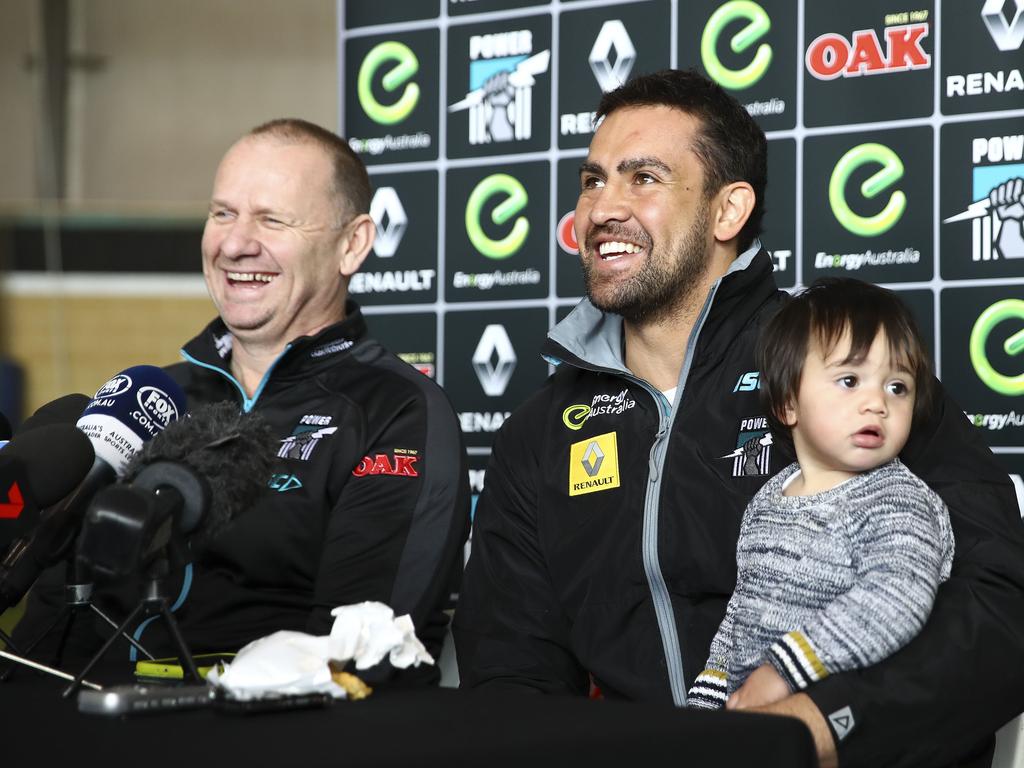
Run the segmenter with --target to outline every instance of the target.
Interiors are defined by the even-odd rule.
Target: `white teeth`
[[[276,275],[264,273],[227,272],[227,277],[231,280],[239,282],[250,282],[254,281],[266,283],[270,283]]]
[[[610,242],[604,242],[599,245],[599,255],[607,257],[616,257],[622,255],[623,253],[628,254],[638,253],[643,249],[639,246],[631,243],[612,241]]]

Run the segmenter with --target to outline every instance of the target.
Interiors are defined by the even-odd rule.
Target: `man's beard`
[[[623,280],[609,279],[607,287],[593,268],[591,259],[581,258],[584,279],[588,297],[593,305],[602,311],[621,315],[628,323],[647,324],[662,320],[678,312],[688,304],[692,291],[705,274],[710,256],[705,240],[709,221],[709,205],[703,201],[691,226],[681,237],[672,252],[657,248],[648,234],[641,229],[640,237],[618,225],[606,226],[590,231],[587,249],[596,259],[600,258],[592,239],[597,235],[605,234],[642,245],[649,254],[637,273]]]

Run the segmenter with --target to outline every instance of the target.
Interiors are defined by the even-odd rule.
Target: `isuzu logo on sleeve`
[[[375,224],[376,230],[376,238],[372,248],[378,257],[387,258],[394,256],[402,239],[408,223],[408,218],[397,192],[393,187],[386,186],[378,188],[371,202],[369,212]]]
[[[604,23],[591,49],[588,61],[602,92],[609,92],[625,83],[637,58],[637,53],[632,41],[622,21],[617,19],[611,19]],[[611,60],[614,52],[614,61]]]
[[[485,328],[472,357],[472,364],[482,388],[488,396],[497,397],[503,395],[507,388],[517,363],[517,357],[505,328],[499,324],[491,324]]]

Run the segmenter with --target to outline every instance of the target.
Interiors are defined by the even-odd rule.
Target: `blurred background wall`
[[[133,363],[167,364],[178,359],[177,349],[214,315],[201,279],[199,243],[213,174],[224,151],[243,131],[272,117],[298,116],[334,129],[337,123],[336,3],[332,0],[0,0],[0,94],[2,137],[0,144],[0,360],[0,411],[25,413],[66,392],[93,393],[111,374]],[[9,375],[12,361],[24,374],[19,398],[17,377]]]

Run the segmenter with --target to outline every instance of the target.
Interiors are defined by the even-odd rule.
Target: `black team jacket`
[[[713,288],[692,335],[673,404],[624,368],[621,318],[601,313],[585,301],[549,334],[544,354],[558,366],[544,387],[509,418],[498,435],[475,516],[472,550],[454,623],[462,685],[512,688],[586,695],[591,678],[606,696],[684,704],[688,688],[702,669],[736,580],[735,549],[743,510],[756,489],[793,459],[779,444],[771,444],[759,397],[754,351],[759,330],[787,297],[775,287],[769,254],[752,247]],[[996,729],[1024,708],[1024,530],[1010,481],[957,406],[944,393],[900,454],[904,463],[941,495],[948,504],[957,545],[952,577],[942,585],[924,631],[897,654],[868,669],[833,675],[805,690],[833,727],[842,766],[941,766],[985,752]]]
[[[418,636],[437,659],[448,622],[446,608],[458,583],[469,522],[468,474],[460,427],[442,388],[368,337],[365,321],[356,303],[348,302],[345,320],[313,336],[293,340],[267,373],[253,397],[248,399],[229,371],[231,336],[218,318],[181,350],[186,361],[167,369],[186,392],[189,410],[203,403],[232,401],[243,411],[256,411],[269,423],[278,441],[274,464],[258,502],[238,516],[183,573],[170,581],[174,615],[193,654],[232,652],[254,639],[284,629],[322,635],[330,633],[333,607],[372,600],[387,603],[398,615],[410,613]],[[376,683],[393,676],[396,683],[437,682],[438,668],[424,665],[394,674],[386,662],[363,676]],[[134,632],[151,653],[177,656],[160,620]],[[118,620],[132,608],[126,589],[98,597]],[[103,624],[94,626],[95,639],[77,638],[80,649],[111,633]],[[118,654],[130,653],[126,643],[119,643]]]

